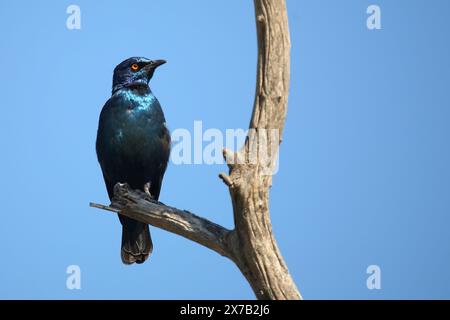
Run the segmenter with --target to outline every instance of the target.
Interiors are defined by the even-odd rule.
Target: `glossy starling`
[[[165,60],[152,60],[140,57],[133,57],[122,62],[115,68],[113,78],[112,96],[105,104],[100,115],[96,144],[97,157],[101,167],[109,198],[112,199],[114,186],[118,183],[128,183],[130,188],[145,191],[145,185],[149,183],[149,191],[155,200],[159,199],[160,190],[170,153],[170,135],[165,122],[165,118],[159,102],[153,94],[149,86],[149,82],[153,75],[156,68],[165,63]],[[124,264],[143,263],[152,252],[153,246],[148,225],[124,216],[119,215],[122,228],[121,258]]]

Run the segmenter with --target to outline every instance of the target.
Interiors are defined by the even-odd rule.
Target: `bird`
[[[96,151],[109,198],[112,200],[114,195],[114,186],[118,183],[126,183],[132,189],[150,193],[154,200],[158,200],[164,175],[166,170],[170,154],[170,145],[171,141],[162,107],[150,88],[149,83],[158,67],[166,63],[166,60],[153,60],[142,57],[130,57],[119,64],[114,68],[113,77],[112,94],[103,107],[100,114],[96,142]],[[146,261],[154,249],[148,225],[125,216],[118,214],[122,227],[121,256],[122,262],[127,265],[135,263],[140,264]]]

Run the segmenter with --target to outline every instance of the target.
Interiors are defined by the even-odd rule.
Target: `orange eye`
[[[134,71],[137,71],[139,68],[139,66],[135,63],[131,65],[131,69]]]

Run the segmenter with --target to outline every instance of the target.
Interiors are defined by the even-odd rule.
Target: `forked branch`
[[[229,174],[221,173],[220,177],[229,189],[233,207],[235,229],[229,230],[189,212],[171,207],[151,200],[144,192],[129,190],[126,185],[117,184],[112,206],[90,205],[115,212],[182,236],[196,242],[229,258],[236,264],[249,283],[258,299],[301,299],[300,294],[289,272],[275,240],[272,230],[269,208],[269,190],[272,184],[272,175],[285,122],[290,78],[290,40],[285,0],[254,0],[258,45],[258,67],[255,100],[250,125],[249,135],[243,148],[237,152],[224,150],[224,156],[229,166]],[[263,149],[267,151],[268,162],[262,160],[258,152]],[[271,133],[275,131],[277,137],[274,145]]]

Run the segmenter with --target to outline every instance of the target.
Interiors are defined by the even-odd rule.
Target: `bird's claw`
[[[151,184],[152,183],[148,182],[144,185],[144,193],[148,196],[150,200],[154,200],[154,199],[150,191]]]

